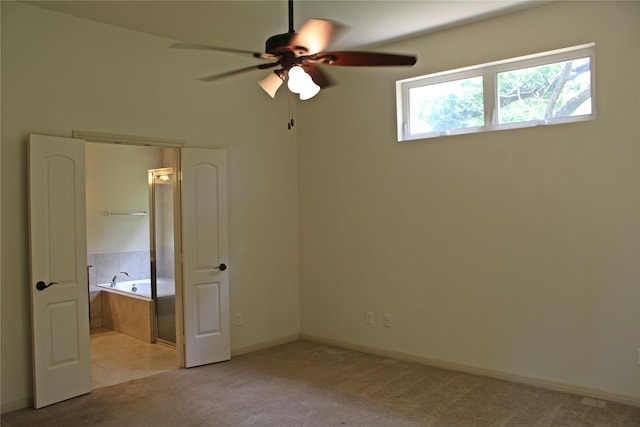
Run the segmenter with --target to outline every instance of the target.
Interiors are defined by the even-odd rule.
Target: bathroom
[[[89,281],[90,325],[92,332],[99,330],[112,330],[148,343],[154,343],[175,349],[176,337],[175,306],[174,201],[176,186],[175,168],[177,163],[178,149],[103,143],[87,143],[85,149],[86,183],[87,260]]]

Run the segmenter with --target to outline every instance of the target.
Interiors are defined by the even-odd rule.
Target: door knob
[[[41,291],[55,284],[57,284],[57,282],[52,282],[48,284],[44,284],[46,283],[42,281],[38,281],[36,284],[36,289],[39,291]]]
[[[225,271],[227,268],[226,264],[222,263],[220,265],[214,268],[214,269],[222,271]]]

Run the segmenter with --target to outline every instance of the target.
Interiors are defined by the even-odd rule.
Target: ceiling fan
[[[288,33],[273,35],[266,40],[265,52],[261,53],[238,49],[187,43],[175,43],[170,46],[176,48],[207,50],[246,54],[270,62],[200,78],[200,80],[208,82],[256,69],[260,70],[279,67],[260,80],[259,84],[265,92],[273,98],[285,79],[290,92],[299,94],[301,100],[306,100],[314,96],[322,89],[332,85],[331,80],[318,65],[349,66],[413,66],[416,62],[415,56],[355,51],[346,51],[324,52],[341,26],[331,20],[311,19],[305,22],[297,33],[293,27],[293,0],[289,0],[289,29]]]

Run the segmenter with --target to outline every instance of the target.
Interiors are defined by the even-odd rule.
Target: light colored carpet
[[[90,394],[38,410],[26,409],[5,414],[2,419],[2,426],[337,426],[474,426],[640,426],[640,408],[605,402],[513,383],[410,363],[304,341],[298,341],[257,352],[235,357],[231,361],[197,368],[175,370],[125,383],[97,389]]]

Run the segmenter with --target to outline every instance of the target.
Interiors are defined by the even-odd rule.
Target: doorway
[[[176,327],[175,294],[176,282],[174,216],[176,187],[175,177],[177,148],[168,148],[87,142],[85,147],[86,177],[87,252],[90,305],[90,319],[91,371],[93,388],[109,385],[176,368],[180,363],[175,350],[176,340]]]
[[[126,166],[123,159],[116,160],[98,156],[95,162],[88,164],[85,154],[87,143],[98,142],[169,148],[176,156],[178,182],[175,212],[176,260],[176,319],[176,359],[179,367],[190,367],[230,360],[229,299],[229,277],[227,243],[227,159],[225,150],[186,147],[154,139],[75,131],[72,138],[30,134],[29,139],[29,206],[31,301],[34,396],[34,407],[39,408],[90,392],[91,388],[90,363],[90,320],[95,313],[89,313],[90,276],[99,272],[88,267],[88,242],[96,242],[108,249],[108,244],[132,245],[136,240],[134,221],[146,218],[145,212],[137,208],[126,215],[113,215],[118,212],[113,207],[130,200],[127,189],[136,180],[130,177],[125,180],[127,191],[113,191],[109,200],[99,188],[86,188],[86,171],[98,172],[100,184],[108,188],[112,181],[138,172]],[[111,289],[109,282],[128,281],[119,264],[112,264],[109,276],[99,276]],[[119,226],[105,232],[104,219],[120,218]],[[120,254],[113,248],[105,253],[108,260],[121,262]],[[91,220],[103,225],[94,236],[90,238]],[[145,235],[150,236],[147,222]],[[129,263],[136,257],[125,257]],[[131,333],[141,328],[128,328]],[[132,288],[139,279],[133,278]]]

